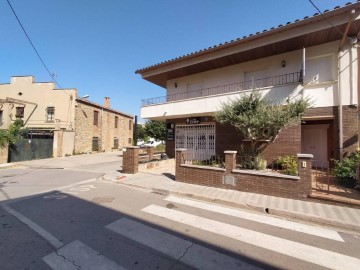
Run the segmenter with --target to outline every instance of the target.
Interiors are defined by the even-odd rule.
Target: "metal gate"
[[[175,133],[175,148],[186,148],[186,158],[193,160],[206,160],[210,159],[215,156],[215,124],[204,124],[202,125],[184,125],[176,126]]]
[[[37,138],[33,139],[20,139],[16,141],[16,143],[9,148],[9,162],[14,162],[21,161],[38,159],[51,158],[53,154],[53,138],[42,138],[40,139]]]

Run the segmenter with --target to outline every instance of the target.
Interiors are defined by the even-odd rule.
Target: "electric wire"
[[[344,36],[344,33],[329,20],[324,14],[315,4],[312,0],[308,0],[311,4],[320,14],[335,30],[343,36]],[[349,38],[347,35],[346,37],[349,39]]]
[[[64,93],[71,97],[72,97],[71,95],[66,92],[65,91],[61,86],[57,80],[55,78],[54,74],[50,72],[49,68],[48,68],[43,59],[40,55],[38,51],[30,38],[22,23],[16,13],[14,9],[9,0],[7,0],[7,2],[15,17],[22,29],[29,42],[39,59],[46,70],[50,76],[53,80]]]

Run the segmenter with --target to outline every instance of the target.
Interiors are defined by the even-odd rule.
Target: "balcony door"
[[[175,133],[175,148],[184,148],[187,150],[186,153],[187,159],[196,160],[208,160],[215,155],[215,124],[207,124],[205,125],[180,125],[176,126]]]

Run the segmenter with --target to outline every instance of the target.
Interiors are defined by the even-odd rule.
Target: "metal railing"
[[[146,106],[164,103],[169,102],[189,99],[193,98],[210,96],[215,95],[228,93],[252,89],[256,89],[273,86],[277,86],[301,82],[301,72],[296,72],[292,73],[286,74],[276,76],[263,78],[254,80],[224,85],[197,90],[188,92],[185,92],[164,96],[147,99],[143,99],[141,102],[141,107]]]

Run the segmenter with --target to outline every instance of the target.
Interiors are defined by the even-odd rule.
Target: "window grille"
[[[182,125],[176,126],[175,133],[175,148],[185,148],[187,154],[186,156],[194,160],[199,160],[210,159],[215,156],[215,124],[205,124],[203,125]]]

